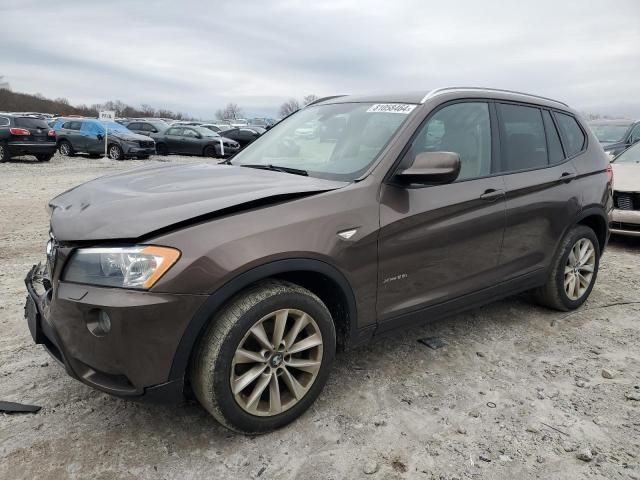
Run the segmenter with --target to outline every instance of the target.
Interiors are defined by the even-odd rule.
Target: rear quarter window
[[[0,117],[0,127],[5,127],[10,125],[10,121],[9,118],[5,117]]]
[[[585,148],[586,138],[576,119],[570,115],[558,112],[554,112],[555,117],[563,139],[563,142],[567,156],[573,156],[579,153]]]

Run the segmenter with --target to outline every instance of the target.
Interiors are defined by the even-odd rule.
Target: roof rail
[[[343,95],[336,95],[319,98],[313,101],[306,105],[304,106],[306,107],[325,101],[346,96],[347,95],[341,94]]]
[[[424,96],[420,103],[425,103],[429,99],[440,94],[445,93],[448,91],[463,90],[485,91],[507,93],[516,94],[534,98],[542,99],[560,104],[566,107],[570,107],[566,103],[547,97],[512,90],[492,88],[476,87],[440,87],[442,88],[437,88],[430,91]]]

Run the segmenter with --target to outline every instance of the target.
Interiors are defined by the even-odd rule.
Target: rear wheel
[[[37,153],[36,158],[39,162],[46,162],[50,161],[53,156],[53,154],[38,154]]]
[[[156,153],[159,155],[164,156],[169,154],[168,149],[165,143],[158,143],[156,146]]]
[[[600,252],[598,240],[594,232],[591,228],[582,225],[578,225],[568,232],[562,242],[553,264],[546,284],[534,292],[538,302],[548,307],[563,311],[573,310],[582,305],[590,295],[596,280],[599,266]]]
[[[61,141],[60,142],[58,148],[60,153],[64,156],[73,156],[74,154],[73,148],[69,142],[65,140]]]
[[[8,147],[5,143],[0,143],[0,163],[8,161],[12,158],[11,157]]]
[[[115,160],[123,160],[124,158],[124,154],[121,147],[117,144],[113,144],[109,146],[108,151],[108,155],[110,159]]]
[[[319,298],[311,292],[295,284],[281,281],[267,281],[256,285],[233,299],[212,321],[202,339],[192,362],[190,377],[194,393],[202,405],[221,423],[231,429],[245,433],[262,433],[282,427],[300,416],[314,401],[324,387],[335,352],[335,328],[329,311]]]

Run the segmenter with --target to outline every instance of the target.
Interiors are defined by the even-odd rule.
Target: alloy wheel
[[[592,282],[596,261],[596,250],[591,240],[587,238],[580,238],[573,246],[568,256],[564,271],[564,284],[565,292],[569,299],[575,301],[579,300],[587,291]]]
[[[69,145],[65,142],[66,143],[62,143],[59,148],[62,155],[67,156],[70,154],[70,149]]]
[[[248,413],[258,416],[273,416],[290,409],[304,397],[316,379],[322,363],[323,353],[323,341],[321,332],[316,322],[309,314],[297,309],[280,309],[263,317],[254,324],[245,335],[237,347],[232,362],[230,379],[231,389],[237,404]]]
[[[110,147],[109,152],[109,157],[114,160],[119,160],[121,156],[120,148],[118,146],[114,145]]]

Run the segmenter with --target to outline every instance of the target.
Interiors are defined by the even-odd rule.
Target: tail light
[[[609,183],[613,184],[613,179],[614,177],[612,165],[609,163],[607,166],[607,174]]]
[[[48,131],[48,136],[51,137],[55,137],[56,135],[56,134],[55,130],[52,129]]]
[[[10,133],[11,135],[22,136],[27,136],[31,135],[30,131],[26,129],[22,128],[10,128]]]

